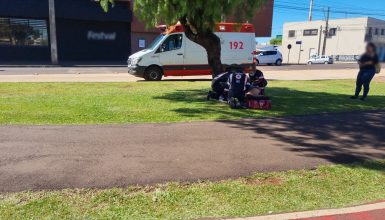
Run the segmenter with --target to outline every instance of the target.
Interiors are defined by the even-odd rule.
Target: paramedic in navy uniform
[[[369,43],[367,44],[365,53],[362,55],[358,62],[359,66],[360,66],[360,70],[357,77],[355,95],[350,98],[355,99],[357,99],[361,91],[363,85],[364,89],[363,92],[363,96],[359,99],[363,101],[366,99],[369,92],[370,87],[370,83],[374,76],[376,72],[376,66],[379,62],[378,55],[377,57],[376,51],[376,47],[373,43]]]

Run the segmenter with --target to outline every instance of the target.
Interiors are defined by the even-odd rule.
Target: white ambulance
[[[188,39],[185,35],[182,25],[177,24],[164,33],[157,37],[151,45],[146,49],[138,52],[130,56],[128,60],[128,72],[133,75],[145,78],[147,80],[154,81],[161,80],[162,77],[175,76],[211,75],[211,70],[208,64],[206,49]],[[256,45],[255,35],[255,31],[252,24],[219,23],[216,26],[215,34],[221,38],[221,60],[224,65],[239,64],[246,70],[254,70],[255,66],[255,61],[254,57]]]

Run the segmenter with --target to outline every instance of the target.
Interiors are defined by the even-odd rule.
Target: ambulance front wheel
[[[145,72],[144,76],[145,80],[150,81],[159,81],[161,80],[163,76],[163,72],[162,72],[161,68],[153,66],[154,67],[149,67]]]

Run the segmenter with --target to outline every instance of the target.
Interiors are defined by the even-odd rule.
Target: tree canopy
[[[223,70],[223,66],[221,62],[221,43],[219,37],[214,34],[214,26],[224,18],[234,18],[237,22],[242,23],[253,18],[254,13],[258,11],[268,0],[134,0],[134,7],[135,15],[140,19],[146,22],[149,27],[153,27],[160,24],[173,25],[179,21],[184,26],[184,30],[187,38],[205,48],[208,56],[208,63],[213,71],[213,76],[220,74]],[[114,0],[100,0],[101,5],[105,11],[108,11],[110,4],[114,4]]]
[[[223,16],[236,18],[239,22],[243,22],[247,19],[251,19],[254,13],[265,4],[267,0],[134,0],[134,8],[138,17],[152,27],[158,24],[163,23],[170,25],[174,24],[182,18],[186,17],[194,26],[198,30],[209,29],[215,25],[215,23],[221,21]],[[105,11],[108,11],[109,5],[114,3],[114,0],[100,0],[101,5]]]
[[[282,45],[282,38],[274,38],[270,40],[270,44],[273,45]]]

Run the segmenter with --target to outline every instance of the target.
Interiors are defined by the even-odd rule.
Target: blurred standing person
[[[366,47],[366,51],[365,52],[361,57],[358,62],[360,69],[360,70],[357,77],[356,84],[356,88],[355,95],[350,98],[353,99],[357,99],[362,89],[362,87],[364,88],[362,98],[361,96],[360,100],[365,101],[369,92],[370,88],[370,83],[376,73],[376,66],[379,62],[379,60],[378,56],[376,52],[376,48],[375,44],[371,43],[368,43]]]

